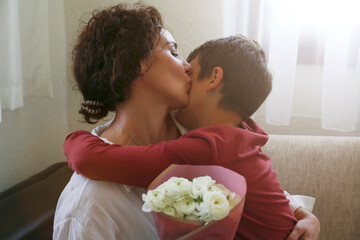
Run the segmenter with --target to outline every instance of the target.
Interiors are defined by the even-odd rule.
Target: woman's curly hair
[[[163,27],[162,18],[158,10],[153,7],[148,7],[142,4],[135,4],[133,8],[128,9],[126,4],[120,4],[101,11],[94,10],[91,18],[82,29],[78,37],[72,53],[73,59],[73,73],[77,84],[84,98],[84,102],[79,113],[83,115],[86,122],[91,123],[95,123],[107,115],[109,111],[114,111],[116,104],[125,100],[130,96],[130,85],[141,73],[141,62],[149,59],[151,53],[160,37],[160,32]],[[98,104],[86,104],[93,102]]]

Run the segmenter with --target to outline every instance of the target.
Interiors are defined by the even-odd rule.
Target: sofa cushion
[[[52,239],[53,220],[56,207],[57,201],[63,189],[69,180],[73,172],[67,167],[67,163],[61,162],[53,165],[36,175],[24,181],[5,191],[0,194],[0,239]]]
[[[320,239],[324,239],[328,240],[335,239],[360,239],[360,172],[360,138],[356,137],[330,137],[308,136],[280,135],[270,135],[269,141],[263,149],[264,152],[270,156],[273,166],[284,189],[293,194],[299,194],[308,195],[316,198],[316,201],[313,213],[319,218],[321,225],[321,232]]]

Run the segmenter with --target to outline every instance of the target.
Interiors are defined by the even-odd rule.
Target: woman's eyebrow
[[[177,47],[178,47],[176,42],[172,41],[170,41],[165,44],[167,45],[174,45],[175,49],[177,49]]]

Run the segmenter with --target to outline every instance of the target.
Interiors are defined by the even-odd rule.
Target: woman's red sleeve
[[[212,163],[213,153],[213,144],[208,139],[198,136],[182,137],[176,140],[156,144],[147,146],[124,146],[106,143],[99,138],[86,131],[80,130],[68,135],[64,144],[64,151],[70,168],[86,177],[96,180],[104,180],[134,186],[146,188],[162,171],[172,164],[186,164],[205,165]]]

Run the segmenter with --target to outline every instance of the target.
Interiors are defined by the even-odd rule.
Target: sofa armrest
[[[56,207],[57,201],[63,189],[69,180],[73,172],[67,167],[67,163],[61,162],[53,165],[36,175],[24,181],[5,191],[0,194],[0,239],[52,239],[53,220]]]

